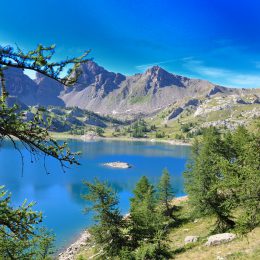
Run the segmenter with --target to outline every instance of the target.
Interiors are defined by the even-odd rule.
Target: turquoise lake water
[[[31,163],[30,155],[24,150],[24,170],[22,176],[22,167],[21,160],[17,151],[13,149],[11,143],[2,143],[0,150],[0,185],[5,185],[8,190],[12,192],[12,197],[14,205],[19,205],[25,200],[38,202],[34,208],[43,212],[44,218],[44,225],[53,230],[56,235],[56,244],[59,249],[71,243],[81,231],[92,224],[91,215],[84,215],[83,210],[87,203],[80,196],[86,192],[82,180],[92,181],[95,177],[108,181],[118,192],[120,200],[120,208],[123,214],[128,212],[129,208],[129,199],[132,195],[132,191],[136,183],[142,175],[148,176],[151,182],[155,184],[159,179],[162,171],[165,167],[170,171],[172,178],[172,183],[176,196],[180,196],[185,195],[183,187],[183,179],[182,174],[190,154],[190,147],[186,146],[176,146],[165,144],[141,142],[102,141],[92,142],[72,141],[68,141],[72,151],[81,151],[82,154],[79,159],[81,166],[73,166],[64,173],[55,159],[47,158],[46,162],[47,170],[51,173],[47,175],[44,166],[43,159],[39,159],[37,162]],[[130,163],[133,167],[129,169],[114,169],[105,167],[101,164],[109,161],[122,161]]]

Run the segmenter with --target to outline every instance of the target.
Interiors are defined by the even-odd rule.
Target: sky
[[[144,72],[149,66],[158,65],[170,72],[194,78],[205,79],[224,86],[249,88],[254,87],[260,87],[260,0],[131,0],[19,0],[1,0],[0,31],[0,45],[16,44],[21,48],[28,50],[35,47],[39,43],[46,45],[56,44],[56,60],[79,55],[84,51],[91,49],[89,57],[108,70],[128,75]]]

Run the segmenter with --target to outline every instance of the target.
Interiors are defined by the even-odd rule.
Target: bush
[[[163,132],[156,132],[156,138],[164,138],[165,137],[165,133]]]
[[[169,250],[165,245],[161,245],[158,243],[143,243],[136,249],[135,254],[135,259],[138,260],[142,260],[159,259],[157,260],[164,259],[169,259],[171,256],[169,252]]]

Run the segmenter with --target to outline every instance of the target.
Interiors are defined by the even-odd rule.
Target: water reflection
[[[86,189],[82,183],[83,180],[92,181],[96,177],[103,181],[107,181],[118,191],[120,199],[120,208],[124,214],[129,210],[129,198],[131,197],[133,188],[142,175],[147,175],[153,184],[157,183],[160,177],[163,168],[167,167],[172,176],[172,183],[177,196],[183,195],[183,182],[182,173],[190,153],[189,147],[183,146],[175,146],[163,144],[136,142],[125,142],[115,141],[83,142],[74,140],[69,142],[71,149],[75,151],[83,151],[80,160],[81,166],[72,168],[63,173],[58,162],[52,158],[47,158],[46,164],[51,174],[46,175],[43,165],[43,159],[32,164],[28,152],[23,150],[25,158],[24,171],[23,178],[21,175],[21,161],[18,154],[8,142],[3,143],[0,149],[0,185],[4,184],[12,193],[15,205],[20,204],[26,198],[30,201],[37,201],[36,209],[44,212],[45,219],[44,224],[53,229],[57,235],[57,244],[61,246],[69,242],[72,237],[85,227],[91,224],[91,216],[82,214],[83,209],[87,203],[82,199],[81,194],[86,193]],[[134,167],[126,170],[106,168],[101,164],[105,162],[118,160],[130,163]]]

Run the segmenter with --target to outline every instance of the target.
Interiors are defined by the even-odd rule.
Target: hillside
[[[215,219],[211,217],[195,218],[191,215],[191,211],[187,200],[179,199],[175,199],[173,203],[176,206],[178,221],[174,227],[172,227],[168,237],[168,244],[173,254],[173,259],[177,259],[181,260],[192,259],[209,260],[207,259],[228,260],[255,260],[259,259],[260,235],[260,227],[256,228],[244,237],[238,237],[234,240],[228,243],[215,246],[206,246],[204,245],[211,233],[213,224]],[[82,247],[76,258],[82,260],[89,259],[98,253],[90,239],[86,246]],[[198,242],[185,245],[185,238],[190,235],[199,237]]]
[[[35,81],[24,74],[22,70],[11,68],[5,71],[7,88],[11,99],[24,106],[54,106],[60,109],[75,107],[105,116],[112,116],[121,119],[133,119],[144,118],[148,124],[154,124],[162,131],[170,134],[169,129],[176,133],[183,132],[178,132],[183,125],[187,125],[189,134],[199,131],[199,129],[212,125],[224,128],[234,128],[239,125],[250,125],[253,120],[260,116],[260,89],[239,89],[223,87],[204,80],[188,78],[170,73],[158,66],[151,67],[144,73],[131,76],[125,76],[119,73],[110,72],[101,67],[92,60],[82,66],[82,73],[77,83],[71,87],[66,87],[49,78],[37,73]],[[68,131],[66,127],[58,131]],[[104,124],[100,124],[101,128],[106,126]],[[165,130],[165,125],[170,128]],[[74,119],[76,126],[78,125]]]

